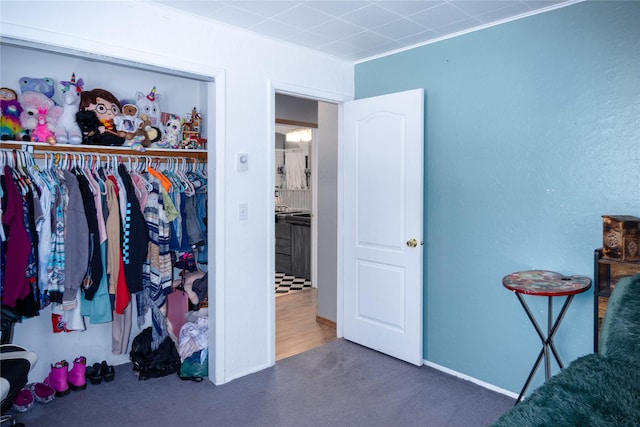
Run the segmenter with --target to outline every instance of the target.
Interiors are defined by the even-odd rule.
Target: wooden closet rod
[[[1,141],[0,148],[9,150],[24,151],[28,152],[33,158],[42,159],[48,153],[91,155],[98,156],[103,160],[115,155],[119,156],[138,157],[142,158],[147,157],[156,158],[160,163],[168,162],[172,159],[189,160],[194,161],[199,160],[207,163],[208,153],[203,150],[167,150],[150,148],[143,152],[138,152],[128,148],[99,146],[47,145],[35,143],[23,142],[25,143]]]

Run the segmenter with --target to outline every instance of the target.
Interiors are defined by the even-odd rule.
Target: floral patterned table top
[[[574,275],[570,276],[565,276],[553,271],[539,270],[531,270],[527,271],[515,272],[504,277],[502,281],[504,287],[512,291],[529,295],[550,296],[560,296],[571,295],[581,293],[589,289],[591,285],[591,279],[585,276]]]

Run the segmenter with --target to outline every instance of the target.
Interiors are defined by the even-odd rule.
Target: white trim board
[[[478,379],[459,372],[445,367],[429,361],[423,359],[423,363],[424,365],[445,373],[470,382],[492,391],[505,395],[514,399],[518,399],[518,394],[502,388],[496,386]]]

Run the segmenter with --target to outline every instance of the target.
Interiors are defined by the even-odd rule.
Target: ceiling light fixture
[[[310,142],[312,139],[312,133],[311,129],[299,129],[286,133],[286,142]]]

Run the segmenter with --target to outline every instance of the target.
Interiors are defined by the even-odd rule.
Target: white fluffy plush
[[[166,123],[164,128],[163,141],[165,146],[169,147],[174,149],[179,147],[181,140],[181,121],[176,117],[171,117]]]
[[[62,114],[58,119],[55,131],[55,138],[58,143],[67,143],[77,145],[82,144],[82,133],[76,121],[76,114],[79,110],[80,98],[80,92],[76,91],[74,86],[72,88],[62,93]]]

